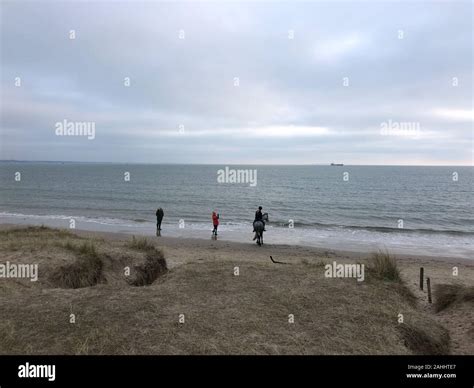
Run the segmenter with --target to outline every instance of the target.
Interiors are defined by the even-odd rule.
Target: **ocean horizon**
[[[92,161],[81,161],[59,160],[16,160],[0,159],[0,164],[80,164],[105,164],[128,165],[159,165],[202,166],[296,166],[331,166],[331,163],[298,163],[292,164],[284,163],[280,164],[276,163],[185,163],[163,162],[124,162]],[[469,164],[366,164],[342,163],[342,166],[378,167],[474,167],[473,165]]]

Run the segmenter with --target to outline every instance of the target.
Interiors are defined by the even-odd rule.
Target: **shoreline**
[[[118,241],[122,242],[131,240],[133,236],[145,237],[153,242],[165,248],[177,249],[181,248],[186,249],[191,249],[196,248],[201,249],[218,248],[237,251],[247,253],[253,251],[257,248],[255,243],[250,238],[248,242],[235,241],[218,238],[216,241],[211,238],[164,236],[157,237],[151,234],[144,235],[139,233],[118,232],[110,231],[98,231],[83,229],[57,228],[64,229],[83,237],[94,238],[102,238],[106,240]],[[376,248],[363,251],[358,250],[336,249],[329,247],[319,247],[301,244],[285,244],[265,243],[257,253],[268,253],[268,257],[274,251],[291,255],[299,254],[312,255],[316,258],[324,257],[327,258],[354,259],[367,259],[374,253],[381,251]],[[388,252],[395,255],[398,259],[408,262],[422,262],[456,263],[474,267],[474,260],[471,259],[440,255],[436,256],[405,253],[396,253],[388,250]],[[29,226],[39,226],[34,224],[0,223],[0,230],[12,228],[25,228]]]
[[[401,256],[444,257],[456,260],[473,260],[474,246],[470,238],[445,235],[438,236],[413,233],[389,233],[365,231],[359,231],[341,228],[333,228],[309,229],[300,227],[290,228],[285,228],[269,223],[264,238],[265,244],[312,247],[321,250],[328,250],[364,254],[371,252],[386,251]],[[100,233],[119,233],[129,235],[155,237],[156,233],[155,223],[149,221],[145,222],[124,224],[77,217],[62,217],[17,215],[19,216],[0,216],[0,225],[31,225],[70,229],[70,223],[73,219],[75,223],[75,230],[81,230]],[[189,222],[182,228],[177,224],[171,224],[163,223],[162,237],[170,237],[182,239],[191,239],[208,240],[211,236],[212,226],[202,223]],[[253,237],[250,223],[246,229],[241,225],[237,226],[223,224],[219,225],[219,239],[223,241],[246,243],[251,242]]]

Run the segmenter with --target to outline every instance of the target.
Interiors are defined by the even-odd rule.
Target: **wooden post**
[[[420,290],[423,290],[424,276],[424,268],[422,267],[420,267],[420,279],[419,284]]]
[[[427,281],[428,297],[428,301],[431,305],[432,301],[431,290],[431,284],[430,279],[431,278],[427,277]]]

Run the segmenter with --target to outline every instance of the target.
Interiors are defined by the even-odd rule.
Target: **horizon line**
[[[473,167],[474,164],[446,165],[424,164],[403,165],[397,164],[347,164],[343,163],[343,166],[332,166],[331,163],[314,163],[296,164],[274,163],[186,163],[164,162],[115,162],[93,161],[65,161],[35,160],[26,160],[6,159],[4,160],[0,160],[0,163],[32,163],[81,164],[110,164],[143,165],[183,165],[220,166],[224,165],[235,166],[311,166],[319,166],[340,167],[351,166],[384,167],[382,166],[393,167]]]

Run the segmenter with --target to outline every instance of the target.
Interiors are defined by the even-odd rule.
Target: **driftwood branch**
[[[288,263],[276,261],[271,257],[273,256],[270,256],[271,261],[276,264],[290,264]]]

